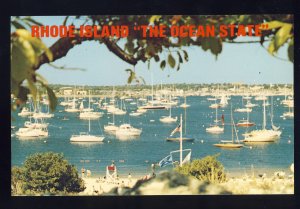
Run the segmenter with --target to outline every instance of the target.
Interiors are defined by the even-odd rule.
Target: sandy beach
[[[83,179],[85,183],[86,189],[82,192],[78,194],[81,195],[100,195],[104,193],[108,193],[111,189],[118,187],[117,188],[127,187],[132,188],[138,180],[137,178],[119,178],[114,180],[112,179],[105,179],[102,177],[84,177]]]
[[[242,175],[236,176],[230,175],[225,183],[215,184],[215,185],[219,186],[233,194],[294,194],[294,175],[286,175],[283,177],[279,177],[274,174],[270,176],[261,176],[263,177],[255,176]],[[109,192],[114,188],[121,188],[126,187],[132,188],[139,179],[137,178],[121,178],[113,180],[114,179],[105,179],[102,177],[84,177],[83,179],[85,183],[86,189],[78,195],[102,195]],[[166,191],[162,193],[159,188],[153,190],[151,189],[150,193],[146,192],[146,194],[159,195],[164,195]],[[177,190],[171,190],[167,192],[168,195],[172,195]],[[180,194],[195,194],[188,191]]]

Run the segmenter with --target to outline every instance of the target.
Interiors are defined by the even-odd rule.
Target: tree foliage
[[[32,155],[27,158],[25,162],[23,167],[12,167],[12,194],[18,194],[22,193],[31,194],[51,193],[56,194],[60,192],[65,194],[70,193],[77,193],[82,191],[85,189],[83,180],[79,177],[75,166],[69,164],[67,160],[65,160],[62,154],[55,153],[51,152],[45,153],[37,153]]]
[[[225,174],[223,165],[217,159],[218,155],[215,155],[211,156],[207,156],[201,159],[196,159],[194,160],[190,163],[185,164],[181,167],[178,166],[174,169],[181,174],[194,177],[197,179],[214,183],[215,182],[224,182],[226,179],[226,174]]]
[[[75,31],[75,37],[61,38],[48,48],[44,45],[40,39],[31,37],[26,29],[33,24],[42,25],[30,17],[21,18],[17,17],[12,18],[11,24],[17,29],[11,35],[11,73],[12,77],[11,82],[11,90],[13,94],[19,98],[21,102],[26,100],[26,95],[30,92],[35,96],[37,91],[35,84],[40,82],[47,91],[50,98],[51,109],[53,110],[56,105],[56,100],[55,96],[44,80],[35,72],[41,65],[52,62],[65,56],[74,46],[79,45],[85,41],[95,40],[104,45],[113,53],[118,57],[129,64],[133,65],[133,69],[125,69],[129,72],[128,83],[134,82],[139,83],[144,79],[137,76],[134,66],[139,62],[148,62],[148,66],[151,59],[158,63],[163,71],[167,65],[173,69],[179,70],[184,61],[188,63],[188,53],[183,48],[193,46],[198,47],[205,51],[210,51],[216,58],[222,51],[225,43],[244,43],[248,44],[253,43],[259,43],[273,56],[277,56],[276,54],[283,45],[287,44],[288,48],[287,52],[289,61],[294,62],[294,32],[293,15],[276,15],[261,14],[259,15],[128,15],[124,16],[120,15],[101,15],[66,17],[62,24],[65,25],[70,25],[77,21],[82,25],[98,25],[99,30],[106,25],[127,25],[130,29],[137,25],[167,25],[167,35],[169,27],[173,25],[213,25],[217,30],[220,25],[227,25],[231,24],[236,26],[235,31],[239,24],[258,25],[256,24],[268,23],[269,27],[262,30],[262,35],[259,41],[250,41],[242,42],[235,40],[239,37],[220,37],[218,29],[215,37],[179,37],[175,39],[170,37],[147,38],[143,38],[140,31],[130,30],[129,36],[123,39],[114,37],[93,38],[80,37],[77,28]],[[27,80],[27,87],[22,86],[23,80]]]

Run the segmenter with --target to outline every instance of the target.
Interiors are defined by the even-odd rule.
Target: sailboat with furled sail
[[[214,122],[215,122],[215,124],[207,128],[206,127],[206,132],[213,134],[217,134],[225,132],[224,131],[224,127],[220,127],[218,124],[219,121],[217,117],[217,109],[219,108],[215,108],[216,110],[216,118]]]
[[[231,110],[231,118],[232,134],[232,139],[230,140],[221,140],[220,143],[214,144],[214,146],[221,148],[239,148],[243,147],[243,145],[239,143],[238,136],[235,124],[233,118],[232,111],[232,107]],[[236,140],[234,140],[234,139],[234,134],[235,132]]]
[[[180,123],[174,130],[173,130],[168,138],[166,138],[166,141],[172,142],[177,141],[186,141],[190,142],[194,141],[194,138],[186,137],[182,137],[182,117]],[[173,136],[176,132],[180,132],[180,137],[173,137]],[[186,124],[186,119],[185,122]]]
[[[101,142],[103,141],[105,137],[104,136],[96,135],[91,135],[90,133],[91,129],[90,118],[89,120],[89,126],[88,133],[84,132],[82,132],[78,135],[72,135],[70,139],[71,142]]]
[[[254,130],[249,133],[242,134],[245,136],[245,137],[243,141],[246,142],[273,142],[280,136],[282,132],[279,129],[279,127],[276,127],[273,123],[273,118],[272,114],[271,117],[272,129],[266,129],[266,109],[265,100],[263,100],[263,122],[262,129],[260,130]]]
[[[169,116],[162,116],[159,120],[164,123],[172,123],[177,121],[177,115],[176,117],[172,117],[171,112],[171,110],[172,108],[170,104],[169,109]]]

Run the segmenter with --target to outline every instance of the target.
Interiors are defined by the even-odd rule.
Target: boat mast
[[[234,132],[233,121],[232,109],[232,105],[231,108],[231,119],[232,133],[232,143],[234,143],[234,137],[233,130]]]
[[[263,100],[263,127],[262,127],[264,131],[266,128],[266,110],[265,105],[266,107],[265,102],[265,100]]]
[[[180,116],[180,168],[182,165],[182,113]]]
[[[215,119],[216,126],[218,122],[217,115],[217,111],[218,107],[216,107],[216,121]],[[216,101],[215,103],[217,104]]]
[[[89,107],[88,107],[90,111],[90,89],[89,91]]]
[[[171,95],[169,95],[169,104],[170,102],[169,107],[170,107],[169,116],[171,119],[171,110],[172,106],[171,101]]]
[[[90,116],[89,118],[89,134],[90,132]]]
[[[153,90],[153,72],[151,70],[151,78],[152,90],[151,89],[152,93],[152,106],[153,104],[153,99],[154,95]]]

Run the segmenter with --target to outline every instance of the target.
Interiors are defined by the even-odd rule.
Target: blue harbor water
[[[142,128],[142,133],[140,137],[127,140],[121,140],[104,132],[103,126],[112,121],[112,115],[95,107],[96,111],[101,111],[105,114],[98,120],[91,120],[91,133],[99,135],[104,134],[105,138],[103,143],[70,143],[71,135],[88,131],[88,120],[80,120],[77,113],[67,113],[62,106],[58,105],[53,118],[47,119],[49,134],[48,138],[34,139],[20,139],[13,134],[11,139],[12,165],[21,166],[29,155],[39,152],[46,152],[50,151],[62,153],[66,159],[77,167],[78,171],[83,167],[90,170],[92,175],[105,176],[105,168],[114,161],[121,176],[131,174],[137,176],[141,176],[151,172],[151,164],[158,162],[172,151],[179,149],[179,142],[169,142],[165,140],[180,122],[166,124],[159,121],[160,116],[169,115],[169,110],[149,110],[140,116],[134,117],[129,116],[129,112],[136,110],[136,105],[130,105],[129,102],[125,102],[127,114],[122,116],[115,116],[115,124],[129,123],[136,128]],[[223,140],[231,140],[230,111],[230,103],[232,103],[233,109],[242,108],[242,96],[232,96],[227,107],[218,109],[218,119],[223,113],[225,117],[225,131],[221,134],[209,134],[205,130],[215,119],[215,109],[210,109],[209,105],[215,102],[207,101],[208,96],[191,96],[186,98],[190,107],[186,109],[178,107],[172,108],[172,116],[178,116],[183,115],[183,133],[186,129],[184,136],[195,138],[195,142],[183,142],[183,149],[192,149],[192,159],[200,158],[220,153],[219,159],[224,166],[227,172],[236,173],[241,173],[253,171],[284,170],[286,171],[294,160],[294,120],[284,119],[280,116],[289,109],[280,103],[284,96],[273,96],[274,124],[282,130],[281,137],[275,142],[264,143],[249,145],[237,150],[216,148],[213,144]],[[263,117],[262,101],[256,101],[252,99],[252,103],[257,103],[259,107],[254,107],[250,115],[250,121],[257,123],[250,129],[261,129]],[[12,134],[21,127],[28,118],[22,118],[13,113],[12,126],[16,126]],[[232,112],[236,124],[238,120],[248,117],[246,113]],[[246,128],[238,127],[239,140],[243,139]],[[267,106],[267,128],[271,128],[270,117],[270,106]],[[164,168],[157,168],[157,172],[167,169],[172,169],[172,165]],[[181,96],[179,105],[184,102]],[[65,116],[68,120],[62,120]]]

